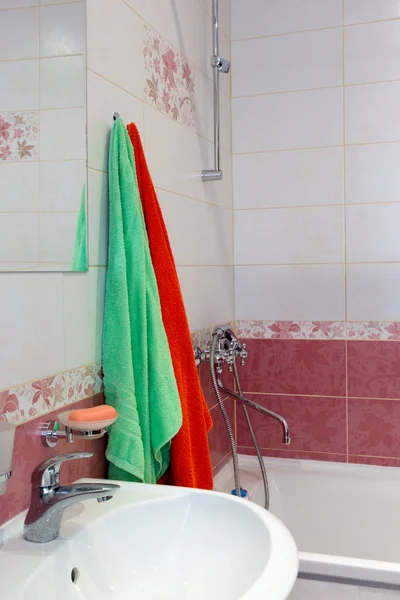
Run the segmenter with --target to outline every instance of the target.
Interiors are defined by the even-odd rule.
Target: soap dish
[[[109,419],[96,421],[84,421],[69,420],[69,416],[72,411],[65,411],[58,413],[57,418],[60,423],[64,426],[69,428],[75,431],[96,431],[101,430],[113,424],[118,418],[118,414],[114,417]]]
[[[71,444],[74,440],[74,437],[80,437],[89,440],[94,440],[100,438],[106,434],[107,428],[117,420],[118,414],[116,413],[114,417],[102,420],[92,421],[86,421],[70,420],[69,416],[72,410],[60,412],[57,416],[57,421],[46,421],[41,427],[41,434],[43,445],[54,448],[61,438]]]

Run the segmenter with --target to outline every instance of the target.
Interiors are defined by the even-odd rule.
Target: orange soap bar
[[[94,407],[85,409],[79,409],[71,411],[68,417],[68,420],[73,421],[87,422],[96,421],[101,421],[115,418],[117,416],[117,412],[112,406],[106,405],[102,405]]]

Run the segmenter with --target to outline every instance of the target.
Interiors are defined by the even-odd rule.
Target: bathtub
[[[300,559],[299,576],[289,600],[363,600],[400,599],[400,468],[391,468],[300,460],[265,458],[270,490],[270,510],[289,528],[297,543]],[[263,489],[257,458],[252,456],[240,456],[241,486],[248,490],[250,500],[260,505],[264,504]],[[234,487],[231,461],[215,476],[215,489],[229,493]]]

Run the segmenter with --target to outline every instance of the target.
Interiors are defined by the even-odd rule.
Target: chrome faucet
[[[121,486],[113,484],[80,483],[64,486],[60,486],[60,470],[63,462],[76,459],[91,458],[94,453],[74,452],[51,458],[37,466],[32,473],[31,480],[32,485],[31,502],[24,524],[24,538],[29,541],[40,543],[52,541],[59,535],[60,524],[64,510],[71,505],[89,499],[95,499],[99,502],[110,500]]]

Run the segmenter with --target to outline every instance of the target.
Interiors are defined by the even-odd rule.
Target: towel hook
[[[118,112],[113,112],[113,120],[116,121],[120,116]]]

